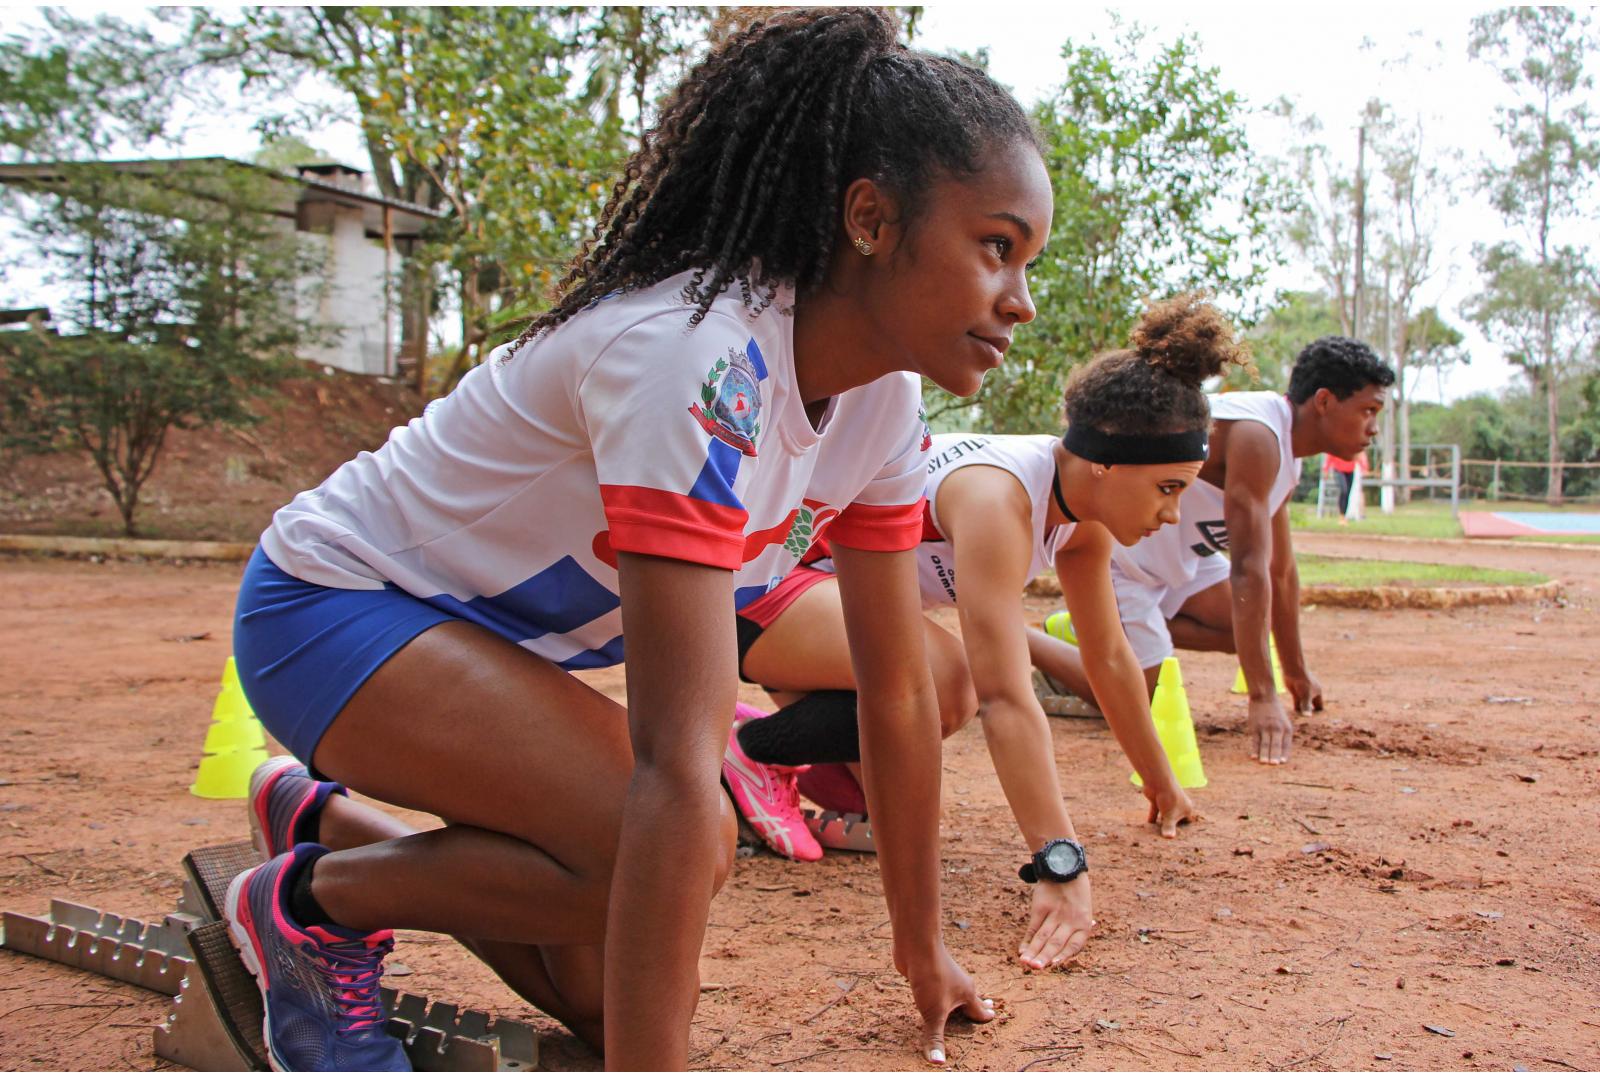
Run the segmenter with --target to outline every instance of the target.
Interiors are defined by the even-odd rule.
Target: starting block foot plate
[[[876,853],[876,846],[869,821],[860,814],[841,814],[835,811],[818,811],[807,809],[804,813],[806,825],[822,846],[829,849]]]

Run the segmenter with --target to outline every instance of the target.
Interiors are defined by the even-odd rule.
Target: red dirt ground
[[[1291,766],[1270,770],[1245,759],[1241,699],[1229,696],[1231,657],[1183,655],[1210,784],[1197,798],[1206,818],[1167,843],[1150,833],[1121,755],[1100,725],[1054,720],[1057,757],[1078,830],[1091,852],[1099,928],[1080,964],[1060,974],[1028,974],[1011,961],[1026,912],[1018,838],[975,728],[947,743],[943,858],[947,942],[1001,1009],[995,1024],[956,1028],[948,1044],[954,1069],[1600,1069],[1600,841],[1595,828],[1600,765],[1593,642],[1600,637],[1600,551],[1527,551],[1305,536],[1304,549],[1544,570],[1568,582],[1568,603],[1435,612],[1310,610],[1304,618],[1314,668],[1328,691],[1329,711],[1302,725]],[[53,895],[148,919],[174,908],[185,851],[246,836],[242,805],[187,795],[227,644],[237,568],[14,558],[0,560],[0,907],[39,914]],[[889,932],[873,859],[839,854],[807,867],[762,854],[740,860],[713,909],[701,966],[707,984],[694,1024],[691,1064],[700,1069],[918,1069],[910,995],[889,964]],[[166,998],[61,966],[0,951],[0,1069],[158,1069],[150,1039]],[[394,985],[529,1020],[542,1028],[547,1067],[593,1069],[597,1060],[515,997],[450,940],[404,931],[394,958],[412,970]],[[620,696],[621,669],[595,680]]]

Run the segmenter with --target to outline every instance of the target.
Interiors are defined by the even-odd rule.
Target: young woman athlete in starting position
[[[1084,665],[1116,737],[1146,784],[1150,820],[1169,838],[1194,812],[1155,735],[1142,671],[1121,630],[1109,570],[1114,545],[1132,543],[1178,521],[1178,500],[1205,460],[1209,415],[1201,382],[1244,357],[1225,318],[1192,293],[1151,306],[1132,334],[1132,347],[1104,355],[1076,373],[1065,391],[1066,432],[1063,436],[935,435],[926,480],[927,516],[916,558],[924,607],[956,606],[962,629],[960,641],[929,620],[923,625],[947,735],[976,712],[1023,840],[1034,884],[1030,921],[1019,950],[1023,963],[1038,968],[1065,961],[1082,949],[1093,924],[1087,867],[1061,793],[1049,724],[1033,691],[1027,624],[1021,604],[1025,583],[1053,563],[1079,629]],[[795,858],[819,858],[822,852],[800,817],[798,792],[835,811],[865,810],[853,774],[837,763],[857,761],[857,703],[838,587],[826,560],[795,569],[781,586],[739,612],[743,675],[771,690],[783,707],[768,717],[743,711],[725,757],[724,778],[742,812],[776,850]]]
[[[893,17],[867,8],[776,14],[731,36],[685,77],[617,184],[590,245],[563,280],[555,306],[432,409],[277,512],[241,584],[234,641],[245,691],[269,730],[310,770],[282,760],[258,772],[251,809],[270,860],[230,886],[229,927],[266,995],[268,1044],[279,1068],[405,1068],[401,1045],[384,1034],[376,983],[395,926],[459,935],[534,1002],[598,1045],[612,1069],[684,1068],[707,911],[732,857],[733,817],[717,782],[737,688],[735,614],[794,567],[802,522],[830,520],[844,620],[859,671],[863,759],[893,930],[893,957],[921,1012],[923,1055],[942,1062],[944,1026],[954,1009],[981,1021],[993,1013],[942,943],[938,846],[939,723],[920,630],[915,564],[926,457],[918,375],[965,396],[1000,362],[1014,326],[1034,317],[1024,269],[1048,235],[1053,200],[1035,134],[1018,103],[979,70],[901,46]],[[338,785],[443,818],[444,827],[415,833],[351,802]],[[622,661],[626,642],[626,710],[568,673]]]

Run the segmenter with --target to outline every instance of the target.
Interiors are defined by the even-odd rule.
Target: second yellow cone
[[[1208,785],[1203,769],[1196,735],[1178,660],[1169,656],[1162,664],[1151,706],[1152,717],[1158,737],[1180,785],[1185,788],[1199,788]],[[1142,778],[1135,771],[1129,779],[1136,786],[1143,787]]]
[[[1269,639],[1271,661],[1276,692],[1281,694],[1287,691],[1278,652],[1276,648],[1275,639]],[[1233,694],[1243,695],[1248,693],[1248,684],[1241,666],[1237,671],[1236,678],[1231,690]]]

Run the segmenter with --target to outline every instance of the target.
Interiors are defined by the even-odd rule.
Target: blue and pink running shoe
[[[270,1063],[274,1071],[411,1071],[403,1043],[385,1031],[386,1017],[379,993],[383,959],[393,946],[393,932],[385,930],[365,934],[334,925],[300,926],[289,914],[290,887],[303,860],[326,849],[314,844],[301,844],[232,880],[226,895],[225,911],[229,932],[247,969],[255,978],[265,1001],[263,1032]]]
[[[823,855],[821,846],[807,827],[800,809],[796,778],[803,769],[756,762],[745,754],[738,740],[738,733],[744,722],[767,714],[741,703],[736,703],[736,714],[722,766],[723,779],[740,814],[772,850],[783,856],[800,861],[819,861]]]
[[[317,841],[317,817],[331,794],[347,794],[345,785],[312,779],[306,767],[292,756],[276,756],[259,765],[252,774],[249,787],[250,823],[254,848],[263,859],[270,859],[292,849],[297,843]]]

